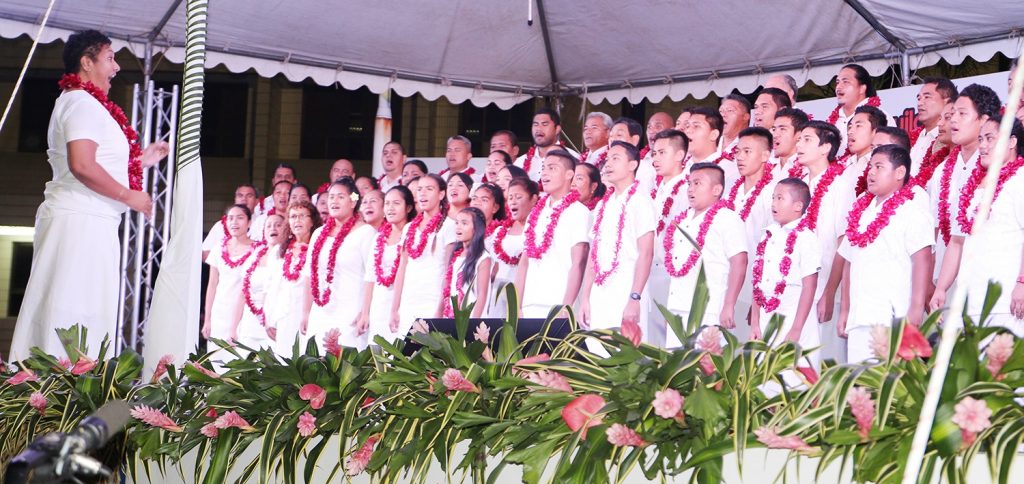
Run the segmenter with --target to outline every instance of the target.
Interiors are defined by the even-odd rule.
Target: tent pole
[[[902,86],[909,86],[911,83],[910,62],[910,58],[909,53],[905,50],[901,50],[901,78]]]
[[[381,165],[382,153],[385,144],[392,140],[392,113],[390,100],[391,94],[391,89],[389,88],[379,95],[378,102],[378,109],[376,115],[374,127],[374,135],[372,159],[372,172],[376,178],[383,174],[383,170]]]

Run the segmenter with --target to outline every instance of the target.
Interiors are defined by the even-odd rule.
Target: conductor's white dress
[[[91,95],[81,90],[63,92],[55,103],[48,130],[48,160],[53,171],[53,179],[46,183],[43,202],[36,213],[32,269],[16,325],[9,360],[28,358],[30,348],[36,346],[52,355],[63,357],[66,353],[54,330],[79,324],[88,329],[88,353],[92,358],[98,355],[102,338],[116,332],[120,246],[118,236],[120,217],[127,207],[122,203],[95,193],[80,182],[69,170],[66,143],[76,140],[93,140],[97,145],[96,162],[120,184],[128,186],[127,170],[129,149],[128,140],[107,110]]]
[[[329,300],[324,306],[320,306],[314,301],[311,307],[306,338],[315,337],[322,350],[324,336],[332,329],[340,329],[339,343],[346,347],[365,348],[367,343],[367,334],[358,335],[354,322],[361,311],[364,298],[364,279],[366,259],[375,239],[376,231],[372,226],[364,224],[354,228],[345,238],[336,253],[335,267]],[[324,241],[322,249],[318,255],[318,270],[320,293],[324,293],[328,286],[326,279],[331,248],[336,238],[328,235]],[[316,241],[322,231],[326,229],[326,225],[315,230],[311,240]],[[313,256],[312,251],[307,259],[307,266],[311,266]]]

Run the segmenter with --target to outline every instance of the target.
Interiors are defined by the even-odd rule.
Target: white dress
[[[481,301],[477,298],[476,285],[476,276],[480,273],[481,265],[484,261],[492,259],[492,255],[485,250],[477,260],[474,276],[472,280],[462,280],[462,298],[458,299],[460,307],[474,302],[478,305],[485,304],[485,301]],[[449,293],[452,297],[458,295],[459,287],[458,283],[459,275],[462,271],[466,262],[465,252],[458,256],[453,262],[453,272],[451,280],[449,283]]]
[[[396,334],[403,337],[407,334],[413,322],[419,318],[434,318],[439,307],[447,261],[446,258],[448,245],[455,242],[454,225],[450,218],[445,218],[438,231],[428,236],[423,253],[417,258],[408,257],[405,270],[404,284],[400,302],[399,313],[400,326]],[[404,241],[412,225],[411,223],[404,227],[402,240]],[[417,233],[417,242],[421,234]]]
[[[273,346],[273,342],[269,338],[260,318],[252,312],[243,299],[243,310],[237,333],[239,343],[254,349],[260,349]],[[264,304],[267,286],[271,275],[271,266],[268,260],[268,265],[258,266],[253,270],[250,280],[250,295],[254,304],[259,308]],[[258,264],[257,251],[243,266],[247,270],[253,264]],[[277,250],[277,246],[269,249],[267,253],[261,259],[272,257],[270,251]]]
[[[369,320],[368,343],[373,344],[374,336],[380,336],[389,342],[404,337],[404,333],[400,335],[390,330],[391,307],[393,302],[394,282],[388,286],[384,286],[377,281],[375,263],[375,256],[376,246],[373,245],[366,260],[366,268],[363,281],[373,283],[373,291],[369,314]],[[381,263],[381,272],[386,277],[391,274],[394,266],[400,263],[400,252],[402,237],[393,245],[384,245]]]
[[[364,224],[353,229],[344,239],[336,254],[335,267],[329,300],[324,306],[318,305],[315,298],[311,307],[306,337],[315,337],[322,351],[324,336],[332,329],[338,329],[341,333],[339,343],[346,347],[365,348],[367,340],[366,334],[358,335],[355,322],[362,309],[366,258],[375,239],[375,230],[372,226]],[[322,249],[318,255],[319,263],[318,275],[321,295],[328,289],[326,279],[331,247],[335,240],[335,236],[327,236],[324,241]],[[326,225],[317,229],[313,234],[311,240],[316,241]],[[311,251],[306,263],[308,269],[311,265],[314,255]]]
[[[229,338],[238,302],[242,295],[242,280],[249,265],[249,259],[253,259],[257,249],[246,255],[243,263],[233,268],[228,266],[223,260],[221,247],[218,247],[209,253],[206,262],[212,269],[216,269],[218,274],[218,282],[211,310],[210,320],[211,324],[211,337],[224,340]]]
[[[509,265],[496,256],[497,251],[493,249],[493,244],[489,244],[489,249],[494,256],[494,263],[498,267],[491,285],[486,317],[504,319],[508,317],[508,303],[505,294],[507,284],[514,284],[518,265]],[[511,257],[521,256],[524,248],[525,232],[517,235],[508,233],[502,241],[502,249]]]
[[[38,347],[50,355],[65,356],[65,351],[54,330],[80,324],[88,329],[88,355],[97,358],[102,338],[115,333],[118,307],[120,250],[118,231],[121,215],[127,209],[123,203],[102,196],[83,185],[69,170],[66,143],[76,140],[91,140],[97,143],[96,162],[118,183],[128,186],[127,168],[129,145],[125,135],[106,109],[88,93],[77,90],[62,93],[55,103],[48,130],[48,160],[53,171],[53,179],[46,183],[43,202],[36,213],[32,267],[14,334],[9,360],[18,360],[30,356],[29,348]]]
[[[284,260],[280,255],[279,246],[273,246],[268,254],[268,264],[269,276],[267,280],[264,310],[267,326],[276,328],[276,339],[274,343],[274,351],[280,356],[290,358],[293,354],[292,350],[297,334],[300,340],[300,353],[304,351],[309,335],[300,335],[303,306],[309,287],[309,274],[303,265],[296,280],[292,281],[283,276]],[[292,265],[293,270],[299,264],[293,256]]]

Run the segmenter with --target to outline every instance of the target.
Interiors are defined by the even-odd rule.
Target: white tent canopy
[[[640,0],[629,2],[605,0],[363,0],[215,0],[210,3],[207,67],[222,64],[234,73],[252,69],[266,77],[282,74],[294,82],[308,78],[323,86],[338,83],[349,90],[365,86],[377,94],[390,88],[403,97],[418,93],[431,100],[444,96],[456,103],[468,100],[479,107],[492,102],[503,109],[538,95],[583,95],[591,102],[672,98],[729,93],[733,88],[750,93],[772,72],[786,72],[801,82],[828,83],[840,64],[856,60],[876,76],[897,62],[912,70],[944,60],[958,65],[967,55],[985,61],[997,52],[1016,57],[1024,42],[1024,11],[1019,0],[935,0],[926,4],[912,0]],[[184,61],[184,7],[181,0],[58,0],[40,42],[65,38],[73,31],[88,28],[101,30],[141,57],[147,42],[174,62]],[[4,0],[0,5],[0,36],[35,35],[49,0]],[[530,10],[534,16],[532,26],[526,23]]]

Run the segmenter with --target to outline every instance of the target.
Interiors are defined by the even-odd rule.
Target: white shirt
[[[636,178],[640,183],[638,193],[649,194],[651,190],[655,188],[657,175],[653,165],[652,155],[648,152],[639,162],[638,168],[636,172]]]
[[[466,173],[472,180],[475,186],[476,185],[480,184],[484,174],[482,170],[478,171],[470,167],[468,165],[466,169],[459,172],[454,172],[447,168],[442,170],[439,175],[447,181],[450,176],[455,173]],[[472,169],[472,172],[468,173],[466,172]]]
[[[609,149],[607,145],[601,147],[596,150],[588,150],[586,158],[580,161],[593,165],[597,166],[602,157]]]
[[[782,160],[773,153],[769,161],[772,165],[772,170],[773,178],[777,181],[790,177],[789,172],[796,164],[796,153],[792,154],[789,158]]]
[[[396,177],[394,180],[389,180],[387,174],[383,174],[378,178],[378,182],[380,186],[380,190],[385,193],[392,188],[401,185],[401,176]]]
[[[774,297],[777,283],[784,280],[787,287],[779,298],[780,304],[772,314],[779,314],[785,317],[787,322],[791,323],[797,312],[802,289],[803,277],[818,273],[821,267],[821,250],[813,233],[803,230],[797,235],[793,253],[789,256],[792,264],[788,274],[784,279],[780,269],[780,263],[785,254],[787,238],[803,219],[797,219],[783,226],[774,222],[765,229],[761,237],[770,232],[772,236],[765,246],[762,278],[759,286],[768,300]],[[816,311],[812,308],[804,327],[812,320],[816,321]],[[760,323],[762,328],[766,327],[770,319],[762,319]],[[752,256],[751,266],[755,263]]]
[[[756,199],[752,203],[748,216],[744,221],[747,237],[747,249],[752,253],[763,234],[765,228],[773,222],[771,205],[773,193],[778,180],[773,176],[757,195]],[[756,184],[748,191],[742,178],[736,182],[740,184],[734,202],[734,208],[737,214],[742,214],[744,208],[753,194]],[[731,186],[726,194],[731,193]]]
[[[745,227],[737,213],[727,208],[722,208],[716,214],[707,232],[699,261],[703,266],[710,297],[704,319],[706,324],[718,324],[718,318],[722,309],[727,289],[730,264],[728,259],[742,252],[747,252]],[[684,277],[671,277],[667,308],[673,311],[686,312],[690,310],[699,272],[700,265],[695,265]],[[693,248],[688,239],[673,227],[673,265],[677,268],[683,267]],[[679,226],[695,241],[701,226],[708,211],[694,214],[692,208]]]
[[[958,153],[951,177],[948,197],[950,210],[950,225],[953,230],[957,230],[956,215],[959,206],[961,190],[969,178],[971,173],[980,160],[980,150],[976,150],[970,160],[965,160],[962,152]],[[942,175],[949,160],[948,159],[936,167],[936,171],[927,187],[931,202],[931,212],[938,228],[938,204],[940,199]],[[939,242],[944,246],[944,242]]]
[[[818,213],[817,226],[815,231],[821,251],[822,258],[815,298],[815,305],[824,293],[826,284],[831,273],[832,265],[839,243],[839,237],[844,236],[847,226],[847,216],[855,200],[854,186],[845,182],[841,174],[832,182],[824,196]],[[812,200],[818,184],[825,172],[825,170],[808,183],[812,194]]]
[[[938,128],[936,127],[929,131],[922,129],[916,142],[911,148],[910,152],[912,165],[911,168],[911,176],[916,176],[919,172],[925,156],[928,150],[937,138],[938,132]]]
[[[589,243],[590,211],[579,202],[574,202],[563,211],[553,232],[551,245],[545,253],[538,259],[531,258],[528,262],[523,298],[524,317],[545,317],[552,306],[561,305],[565,294],[569,273],[572,267],[573,260],[571,255],[573,247],[581,243]],[[524,232],[533,231],[535,235],[534,240],[539,247],[543,244],[544,237],[556,204],[549,196],[537,220],[536,226],[527,225]],[[536,306],[543,309],[541,313],[526,314],[526,306]],[[522,257],[528,257],[524,252]]]
[[[848,125],[853,116],[856,114],[856,108],[867,105],[870,98],[869,96],[859,102],[855,107],[853,114],[847,117],[844,110],[840,105],[838,112],[838,118],[835,124],[836,128],[839,129],[841,136],[841,144],[838,151],[838,155],[840,156],[846,152],[847,148]],[[879,108],[885,115],[887,121],[887,125],[894,125],[894,118],[887,113],[879,105]]]
[[[850,263],[850,310],[847,325],[847,330],[874,325],[889,325],[894,318],[906,317],[908,311],[912,290],[912,255],[921,249],[933,245],[934,241],[932,217],[929,213],[926,195],[922,189],[914,187],[915,197],[897,208],[889,222],[879,233],[875,241],[863,248],[854,246],[845,238],[839,249],[839,254]],[[866,208],[859,221],[859,230],[863,231],[882,211],[885,201],[876,199]]]
[[[855,188],[859,179],[864,175],[869,163],[871,156],[871,151],[869,151],[861,157],[853,154],[846,160],[846,168],[842,175],[842,176],[850,186]]]
[[[539,181],[542,169],[543,158],[540,154],[540,148],[536,147],[534,156],[530,162],[529,171],[525,167],[526,159],[527,154],[520,155],[514,162],[514,165],[522,168],[527,171],[529,178],[535,181]],[[573,150],[563,146],[553,145],[545,152],[548,152],[553,149],[560,149],[568,152],[578,159],[580,154]]]
[[[740,177],[735,161],[724,158],[722,158],[722,151],[716,151],[707,157],[695,163],[714,163],[723,169],[725,176],[724,190],[728,190]],[[689,169],[686,169],[685,173],[689,174]]]
[[[1019,171],[1006,182],[1002,191],[992,204],[989,219],[982,230],[977,230],[965,240],[962,257],[962,280],[968,287],[968,313],[975,316],[980,315],[990,279],[1000,283],[1003,291],[992,310],[992,314],[1006,314],[1010,312],[1010,293],[1015,285],[1021,263],[1022,246],[1024,246],[1024,171]],[[975,203],[968,208],[972,218],[976,217]],[[975,202],[980,199],[980,189],[975,196]],[[980,225],[975,218],[975,226]]]

